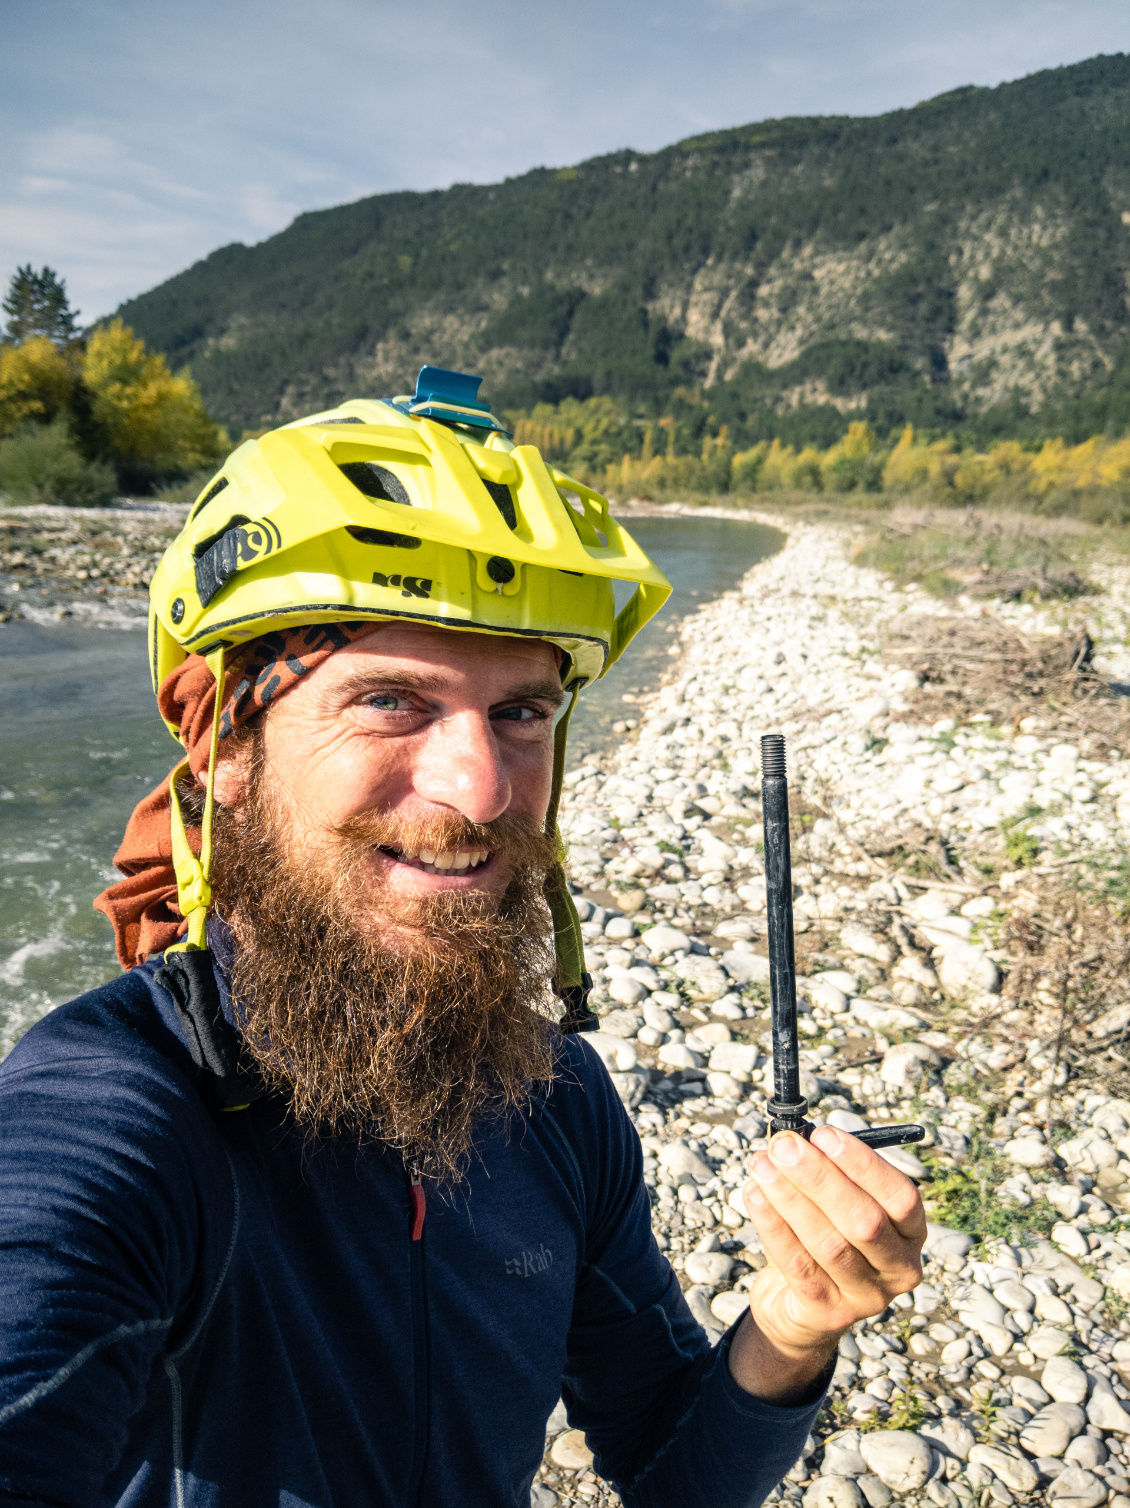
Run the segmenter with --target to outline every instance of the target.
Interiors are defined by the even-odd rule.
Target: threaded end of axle
[[[780,734],[768,734],[761,737],[762,778],[782,778],[786,776],[785,737]]]

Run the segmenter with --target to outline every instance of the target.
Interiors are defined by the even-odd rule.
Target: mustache
[[[516,871],[527,872],[534,869],[549,869],[558,857],[555,840],[531,819],[506,812],[486,823],[473,822],[455,813],[407,817],[388,812],[372,812],[356,815],[337,825],[335,832],[341,842],[360,856],[374,848],[418,854],[422,851],[486,850],[492,858],[500,859]]]

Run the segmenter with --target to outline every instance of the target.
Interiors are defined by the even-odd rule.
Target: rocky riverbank
[[[844,1339],[830,1402],[803,1458],[775,1496],[811,1508],[883,1508],[894,1499],[946,1508],[1031,1501],[1130,1508],[1130,1330],[1130,1078],[1126,1077],[1127,941],[1121,920],[1130,774],[1118,737],[1120,709],[1108,683],[1129,678],[1130,573],[1113,563],[1094,570],[1104,592],[1070,605],[938,604],[851,564],[851,530],[786,522],[788,546],[683,625],[668,683],[633,711],[632,742],[569,771],[564,816],[602,1029],[593,1037],[641,1134],[659,1244],[668,1251],[696,1315],[715,1337],[739,1316],[764,1254],[739,1198],[752,1156],[764,1143],[764,1100],[770,1073],[760,824],[758,735],[783,730],[789,741],[805,1086],[815,1117],[851,1130],[896,1119],[926,1124],[926,1143],[886,1154],[921,1185],[933,1220],[922,1287]],[[927,720],[932,689],[897,647],[960,633],[1076,643],[1085,625],[1090,649],[1043,690],[1018,692],[1020,716],[1004,723],[990,711]],[[559,1412],[552,1420],[534,1504],[615,1500],[594,1474],[583,1441]],[[1011,691],[990,667],[987,704]]]
[[[164,550],[182,527],[188,507],[143,501],[113,508],[91,509],[33,506],[0,509],[0,623],[23,619],[42,624],[74,619],[105,627],[134,627],[143,625],[148,609],[148,583]]]

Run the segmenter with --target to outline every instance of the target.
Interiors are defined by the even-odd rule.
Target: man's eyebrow
[[[564,701],[565,694],[558,682],[542,679],[525,683],[515,688],[505,697],[499,700],[505,702],[527,700],[542,700],[551,702],[556,708]]]
[[[351,695],[383,689],[408,690],[437,695],[449,687],[447,677],[431,672],[405,669],[384,671],[355,671],[346,676],[340,684],[340,690]],[[559,683],[545,678],[540,678],[519,684],[498,700],[497,704],[532,699],[548,701],[556,708],[565,698]]]
[[[446,683],[444,677],[436,673],[408,670],[396,670],[382,671],[374,669],[354,671],[345,676],[338,688],[351,694],[385,688],[392,688],[437,693],[443,690]]]

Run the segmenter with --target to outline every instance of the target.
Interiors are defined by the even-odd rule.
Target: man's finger
[[[788,1223],[775,1208],[755,1182],[750,1182],[743,1192],[747,1210],[756,1226],[767,1260],[780,1271],[799,1298],[811,1304],[830,1305],[839,1298],[836,1283],[805,1246]]]
[[[852,1255],[858,1252],[873,1271],[888,1283],[904,1286],[916,1279],[918,1255],[913,1238],[904,1237],[876,1199],[849,1176],[817,1146],[787,1132],[772,1141],[768,1158],[758,1157],[754,1172],[767,1195],[804,1242],[838,1278],[852,1270]],[[911,1198],[917,1206],[918,1196],[910,1185]],[[829,1128],[832,1137],[842,1134]]]
[[[881,1209],[900,1236],[910,1240],[925,1238],[925,1218],[917,1191],[913,1183],[877,1153],[856,1138],[831,1126],[816,1128],[810,1143],[793,1133],[783,1133],[774,1138],[769,1149],[769,1155],[782,1173],[824,1207],[829,1197],[843,1199],[849,1189],[857,1190]]]
[[[899,1234],[911,1240],[924,1240],[926,1233],[925,1213],[917,1190],[912,1181],[859,1139],[832,1126],[823,1126],[812,1132],[812,1144],[833,1161],[842,1174],[870,1195],[882,1208]]]
[[[850,1295],[862,1303],[867,1302],[884,1286],[899,1286],[908,1274],[904,1245],[877,1204],[830,1168],[842,1187],[818,1200],[811,1198],[779,1170],[768,1156],[756,1157],[753,1172],[760,1191],[806,1249],[845,1295]],[[824,1160],[820,1154],[809,1153],[813,1160]]]

